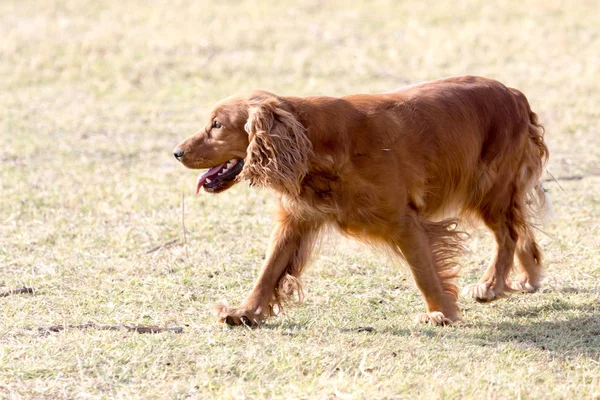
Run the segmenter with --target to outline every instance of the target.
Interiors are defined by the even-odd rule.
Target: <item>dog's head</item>
[[[209,170],[198,177],[196,188],[196,194],[203,187],[205,191],[215,193],[221,192],[229,188],[242,179],[248,180],[251,185],[272,187],[286,193],[299,194],[301,181],[308,171],[308,158],[311,153],[312,146],[305,134],[305,129],[290,110],[290,105],[278,97],[268,92],[256,91],[247,96],[237,96],[228,98],[218,103],[211,112],[209,121],[202,130],[180,143],[174,150],[174,156],[187,168]]]

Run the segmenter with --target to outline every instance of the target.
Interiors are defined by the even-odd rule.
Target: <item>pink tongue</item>
[[[196,192],[194,193],[198,194],[201,188],[204,184],[207,178],[209,178],[213,175],[217,173],[223,166],[223,164],[220,165],[212,168],[200,176],[198,178],[196,186]]]

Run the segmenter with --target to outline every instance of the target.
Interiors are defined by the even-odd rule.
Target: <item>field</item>
[[[3,0],[0,6],[0,294],[0,362],[0,398],[293,398],[600,399],[600,40],[598,1],[512,0],[497,2],[462,0],[456,2],[344,1],[265,2],[162,0],[153,1]],[[172,147],[204,125],[211,105],[225,96],[259,87],[284,95],[375,93],[426,80],[464,74],[488,76],[523,90],[544,124],[551,157],[544,180],[553,202],[555,218],[537,234],[545,254],[546,277],[539,292],[481,305],[462,298],[463,323],[443,328],[414,325],[413,316],[424,309],[421,298],[406,269],[368,247],[331,235],[305,275],[306,300],[258,329],[233,328],[217,323],[211,305],[223,301],[236,306],[251,288],[267,246],[275,203],[273,193],[239,184],[221,195],[192,195],[197,172],[185,169],[172,157]],[[473,228],[463,260],[461,286],[478,280],[494,251],[491,236],[482,228]],[[127,326],[181,327],[183,332],[143,333],[76,327],[52,333],[47,327],[88,323]],[[33,293],[9,293],[25,286]]]

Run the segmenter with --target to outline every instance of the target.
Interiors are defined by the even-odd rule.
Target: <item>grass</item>
[[[0,293],[25,286],[36,292],[0,298],[0,397],[5,398],[397,398],[600,398],[600,149],[597,144],[600,129],[600,57],[600,15],[595,1],[505,1],[498,4],[476,0],[443,3],[385,1],[357,2],[117,1],[63,1],[3,0],[0,7]],[[220,196],[192,196],[196,172],[183,169],[169,154],[174,145],[203,125],[211,104],[228,95],[257,87],[294,95],[377,92],[424,80],[460,74],[486,75],[523,90],[546,126],[551,158],[549,169],[560,181],[547,181],[557,218],[539,236],[545,253],[547,274],[542,291],[484,305],[462,300],[464,323],[446,329],[415,325],[411,318],[424,308],[416,287],[401,268],[369,249],[336,237],[328,240],[306,275],[307,301],[256,330],[231,328],[216,323],[210,307],[223,299],[235,306],[249,292],[267,244],[274,201],[272,194],[238,185]],[[494,247],[485,230],[474,230],[468,244],[461,285],[478,280]],[[38,327],[91,322],[105,324],[183,326],[184,333],[137,334],[132,332],[70,329],[41,336]],[[181,219],[182,193],[185,197],[187,246],[183,246]],[[149,250],[173,240],[179,241],[148,254]]]

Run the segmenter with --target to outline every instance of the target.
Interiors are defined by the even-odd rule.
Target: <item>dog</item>
[[[544,131],[524,94],[497,81],[480,77],[466,76],[436,80],[381,94],[360,94],[343,97],[290,97],[259,91],[227,98],[216,104],[205,127],[175,147],[174,155],[184,166],[194,169],[209,169],[197,179],[196,192],[221,193],[244,179],[252,186],[273,188],[278,198],[277,222],[262,269],[253,289],[245,301],[237,308],[217,306],[219,321],[232,325],[258,325],[303,291],[300,280],[320,232],[327,226],[336,228],[346,235],[384,246],[406,261],[426,304],[426,311],[416,316],[418,322],[445,326],[460,319],[456,281],[459,270],[456,259],[462,248],[462,235],[456,224],[465,217],[482,221],[492,232],[497,244],[496,256],[478,283],[465,287],[463,293],[481,302],[491,301],[513,291],[530,292],[539,289],[542,276],[542,254],[533,234],[534,217],[543,210],[547,202],[540,178],[550,153],[544,141]]]

